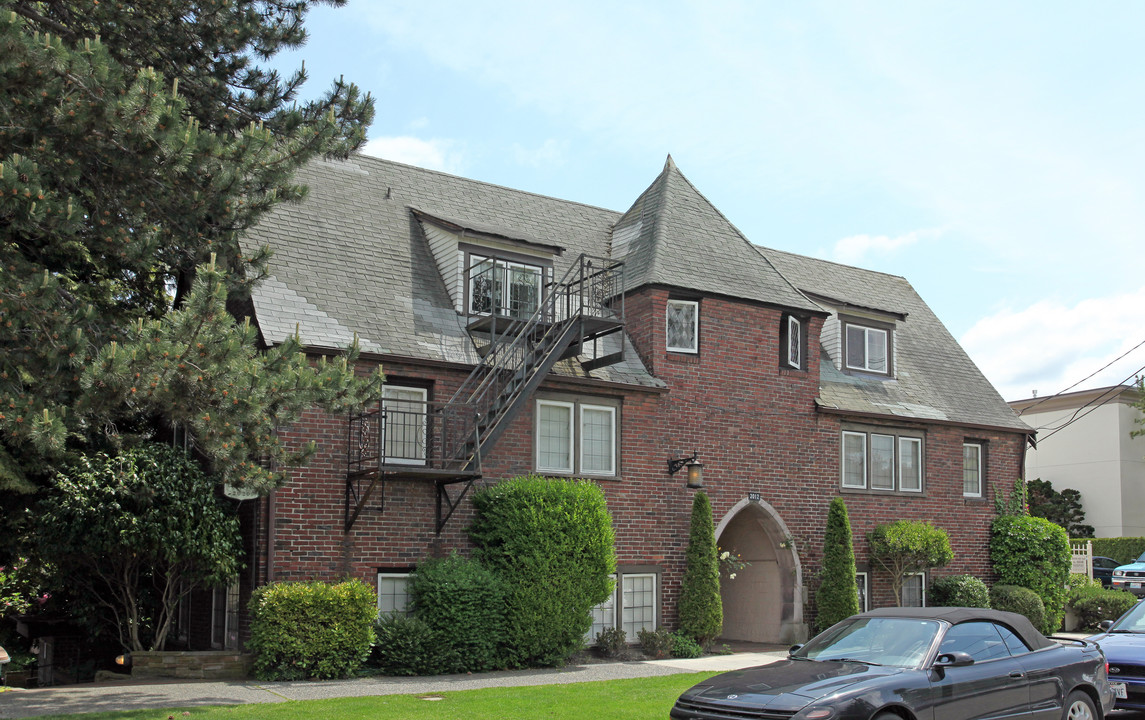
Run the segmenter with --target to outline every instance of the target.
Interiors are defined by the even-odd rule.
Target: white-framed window
[[[698,353],[699,301],[668,299],[666,310],[666,347],[668,351],[690,353]]]
[[[622,574],[621,589],[621,627],[629,639],[636,639],[640,630],[655,630],[657,625],[656,617],[657,603],[657,575],[653,573]]]
[[[409,573],[379,572],[377,578],[377,604],[379,614],[399,614],[403,615],[407,612],[408,604],[408,595],[407,590],[409,577]]]
[[[384,442],[385,462],[389,464],[416,465],[424,465],[426,461],[427,390],[423,388],[385,385],[382,398]]]
[[[211,648],[233,650],[238,648],[240,591],[239,579],[236,575],[229,584],[217,586],[212,591],[211,637]]]
[[[786,361],[788,366],[794,368],[798,369],[802,367],[802,328],[800,320],[793,316],[787,316],[787,322],[786,345]]]
[[[616,594],[615,588],[604,602],[591,609],[592,623],[588,632],[585,637],[585,642],[590,645],[594,644],[598,635],[605,630],[616,626]],[[615,575],[609,575],[615,581]]]
[[[844,431],[842,446],[842,481],[843,487],[865,489],[867,485],[867,468],[866,433]]]
[[[926,607],[926,594],[925,589],[926,585],[926,581],[925,573],[913,573],[904,575],[902,583],[901,594],[901,607]]]
[[[536,402],[536,469],[541,472],[603,476],[617,475],[617,407],[589,402],[539,399]]]
[[[847,323],[846,327],[845,340],[846,345],[845,356],[847,369],[883,374],[890,374],[890,361],[889,332],[885,329]]]
[[[963,443],[963,494],[967,497],[981,497],[983,493],[982,472],[982,445],[978,443]]]
[[[843,488],[920,493],[923,489],[923,440],[920,436],[898,434],[895,430],[865,432],[857,430],[843,430],[842,435],[841,482]]]
[[[541,300],[545,274],[543,267],[522,262],[471,254],[469,258],[468,280],[469,314],[486,315],[492,314],[527,319],[536,311]]]
[[[868,573],[864,571],[856,572],[856,582],[860,612],[865,612],[869,610],[869,577]]]
[[[566,473],[573,473],[573,419],[575,408],[574,403],[545,400],[537,400],[537,455],[536,464],[538,470]]]

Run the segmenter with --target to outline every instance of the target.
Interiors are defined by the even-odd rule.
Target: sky
[[[342,9],[318,8],[307,17],[310,39],[303,48],[273,58],[279,69],[307,68],[306,95],[319,95],[340,75],[373,95],[377,108],[365,153],[470,178],[623,212],[658,175],[669,153],[684,175],[754,243],[906,277],[1007,401],[1128,382],[1145,370],[1143,231],[1145,219],[1145,3],[948,2],[685,1],[350,0]]]

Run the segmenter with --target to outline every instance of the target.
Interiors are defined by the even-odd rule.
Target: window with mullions
[[[862,489],[909,492],[921,492],[923,488],[922,467],[922,438],[885,432],[842,431],[842,487],[852,489]]]
[[[426,461],[427,390],[423,388],[384,385],[382,398],[385,463],[390,464],[413,465],[424,465]]]
[[[795,369],[804,369],[804,341],[803,322],[795,316],[785,314],[782,319],[780,329],[780,368]]]
[[[536,402],[536,469],[543,472],[605,476],[615,475],[617,471],[616,447],[617,443],[617,410],[615,406],[576,401],[542,400]]]
[[[538,307],[541,300],[544,277],[544,268],[526,263],[475,255],[470,255],[470,264],[468,273],[469,313],[480,315],[492,314],[524,319],[531,317]]]
[[[905,575],[902,580],[901,597],[901,607],[926,607],[925,584],[925,573],[914,573]]]
[[[888,329],[868,326],[847,322],[844,335],[845,345],[845,365],[847,369],[852,370],[889,375],[891,371],[891,333]]]
[[[656,630],[656,601],[657,577],[654,573],[641,574],[626,574],[622,576],[622,605],[621,609],[622,621],[621,626],[628,638],[636,638],[641,630]]]
[[[675,352],[698,353],[699,302],[686,300],[669,300],[666,305],[666,349]]]
[[[379,572],[377,578],[377,604],[379,614],[405,615],[408,608],[408,594],[407,589],[409,577],[409,573],[389,573]]]

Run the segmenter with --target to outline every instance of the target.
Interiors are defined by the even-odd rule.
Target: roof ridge
[[[817,262],[825,263],[844,268],[851,269],[897,279],[902,280],[913,287],[910,282],[905,276],[871,269],[827,259],[766,246],[760,245],[753,243],[753,246],[760,251],[775,252],[796,257],[803,258]]]
[[[776,267],[763,253],[758,250],[759,246],[751,242],[741,230],[709,199],[686,176],[672,160],[670,154],[664,170],[666,174],[671,168],[691,188],[693,192],[703,200],[735,233],[747,246],[749,250],[754,250],[759,257],[796,293],[817,307],[822,307],[816,302],[809,298]]]
[[[524,195],[556,201],[563,204],[592,209],[620,216],[622,212],[604,207],[515,188],[499,184],[466,177],[446,172],[399,162],[389,159],[364,154],[359,151],[350,156],[356,161],[364,159],[369,161],[381,163],[458,180],[468,184],[478,185],[508,191],[520,195]],[[335,162],[350,162],[347,160]]]

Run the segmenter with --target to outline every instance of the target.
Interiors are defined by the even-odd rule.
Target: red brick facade
[[[806,334],[805,368],[798,370],[780,367],[781,310],[756,303],[705,296],[700,301],[699,353],[688,354],[665,351],[665,308],[670,291],[648,286],[627,297],[627,329],[635,350],[653,375],[667,383],[667,390],[551,376],[540,390],[614,399],[620,403],[618,477],[598,480],[606,494],[616,534],[619,565],[659,573],[658,623],[674,628],[693,491],[686,489],[683,474],[668,475],[665,461],[699,452],[717,526],[729,528],[733,510],[749,509],[758,516],[758,536],[780,569],[767,577],[780,584],[784,608],[773,640],[797,640],[803,624],[813,623],[813,599],[826,515],[831,498],[842,494],[848,503],[859,569],[871,570],[871,606],[894,604],[887,575],[870,568],[865,537],[875,525],[902,518],[928,520],[949,532],[956,556],[939,574],[970,573],[989,580],[988,536],[995,494],[1007,491],[1020,474],[1025,437],[1022,433],[882,416],[856,417],[818,407],[821,316],[802,316]],[[466,532],[473,510],[467,499],[438,537],[434,531],[434,486],[426,481],[388,481],[371,504],[384,509],[365,511],[348,534],[344,533],[347,421],[313,411],[282,435],[292,442],[316,441],[319,449],[308,467],[293,472],[291,481],[270,498],[246,503],[245,523],[256,547],[243,586],[277,580],[361,578],[372,585],[379,570],[406,570],[433,553],[470,549]],[[840,487],[841,432],[848,423],[910,430],[924,437],[923,493],[852,491]],[[534,471],[534,403],[532,399],[483,462],[485,483]],[[470,371],[468,367],[384,358],[383,368],[390,384],[426,386],[431,399],[447,399]],[[981,442],[986,449],[983,498],[963,497],[963,441]]]

